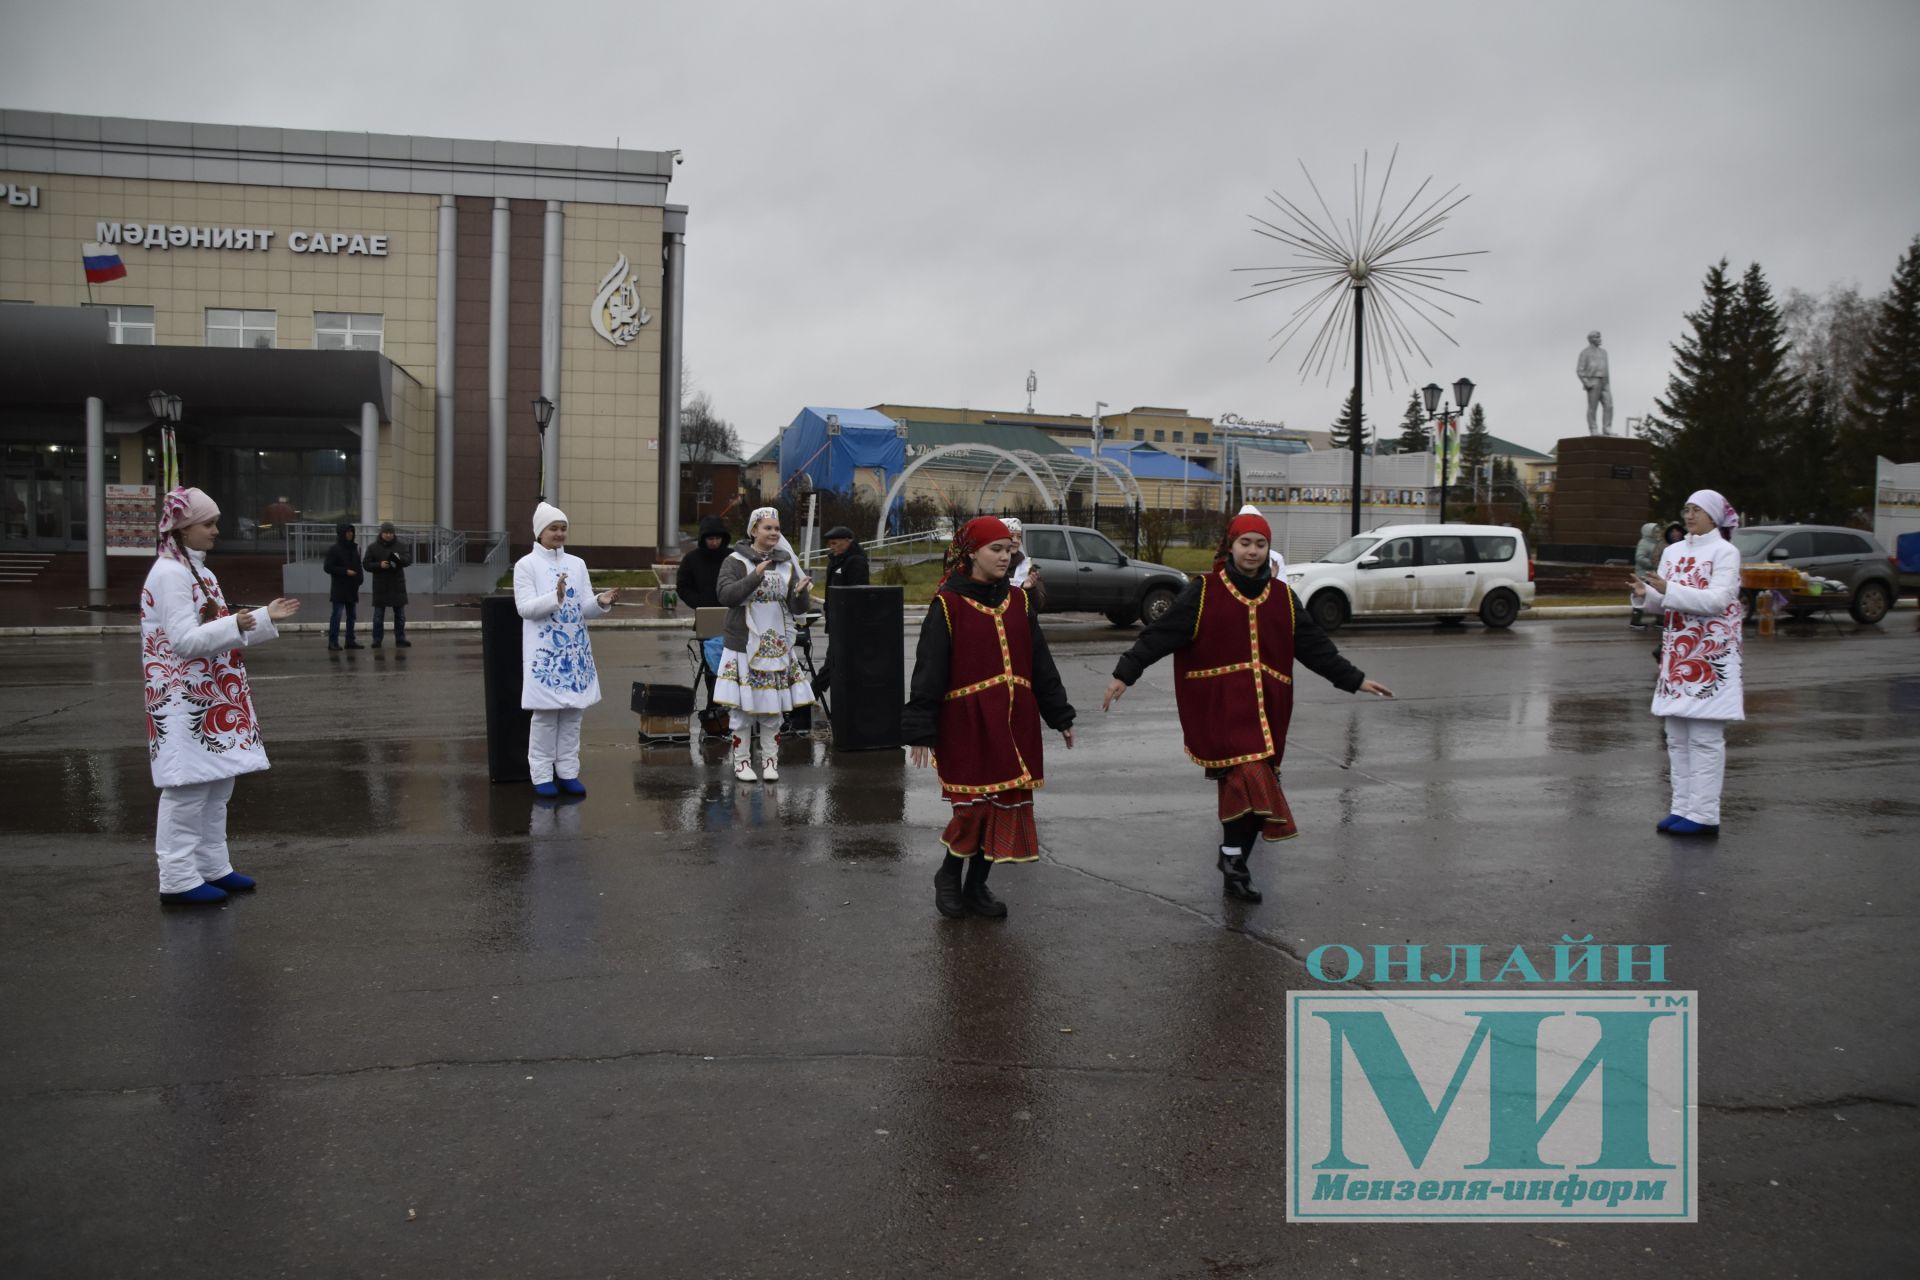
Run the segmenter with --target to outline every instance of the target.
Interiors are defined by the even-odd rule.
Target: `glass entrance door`
[[[9,460],[0,466],[0,548],[15,551],[61,552],[86,548],[85,471],[74,467],[66,450],[48,446],[35,451],[13,446],[8,448]],[[40,455],[29,463],[19,460],[21,454],[31,455]]]

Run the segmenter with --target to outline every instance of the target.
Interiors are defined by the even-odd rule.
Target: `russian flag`
[[[97,243],[88,243],[83,246],[83,260],[87,283],[103,283],[126,277],[127,270],[119,254],[113,249]]]

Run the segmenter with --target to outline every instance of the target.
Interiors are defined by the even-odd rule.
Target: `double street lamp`
[[[1449,441],[1473,393],[1476,384],[1463,376],[1452,385],[1454,404],[1449,408],[1443,408],[1441,404],[1442,388],[1437,384],[1429,384],[1422,388],[1423,401],[1430,420],[1436,423],[1436,443],[1439,460],[1440,510],[1439,517],[1440,523],[1445,523],[1447,494],[1449,479]]]

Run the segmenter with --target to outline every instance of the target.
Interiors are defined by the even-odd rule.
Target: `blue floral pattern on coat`
[[[596,670],[575,587],[568,587],[565,601],[538,631],[539,645],[531,667],[531,674],[536,681],[547,688],[576,693],[586,691],[596,680]]]

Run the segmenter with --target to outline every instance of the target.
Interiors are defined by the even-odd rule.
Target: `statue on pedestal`
[[[1579,354],[1576,366],[1576,374],[1587,393],[1587,424],[1590,435],[1610,435],[1613,412],[1608,356],[1601,344],[1601,334],[1598,330],[1588,333],[1588,344]],[[1596,410],[1604,410],[1600,425],[1596,425]]]

